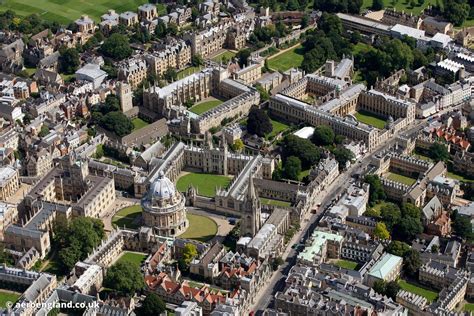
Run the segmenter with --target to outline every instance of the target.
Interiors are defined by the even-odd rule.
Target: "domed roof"
[[[174,185],[164,174],[160,173],[157,179],[151,184],[150,189],[150,197],[156,199],[168,199],[174,196],[176,192],[175,186]]]

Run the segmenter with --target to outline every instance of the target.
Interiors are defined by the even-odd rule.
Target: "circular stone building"
[[[185,198],[179,191],[177,191],[173,183],[161,173],[156,180],[151,184],[148,192],[142,200],[141,204],[143,209],[143,219],[145,225],[153,228],[155,233],[162,236],[173,237],[182,234],[188,227],[188,221],[186,217]]]

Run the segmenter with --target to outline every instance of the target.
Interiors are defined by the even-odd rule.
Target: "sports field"
[[[221,100],[208,100],[210,101],[205,101],[201,103],[199,103],[190,108],[189,110],[194,113],[199,115],[223,103]]]
[[[299,45],[285,52],[268,59],[268,64],[269,68],[274,69],[272,70],[286,71],[292,68],[300,67],[302,63],[304,58],[303,53],[303,46]]]
[[[133,125],[134,126],[133,131],[135,131],[144,127],[150,124],[140,118],[135,118],[131,120]]]
[[[187,230],[183,234],[178,237],[182,238],[191,239],[200,241],[205,242],[213,238],[217,233],[218,228],[216,222],[212,219],[208,217],[200,215],[191,214],[187,213],[187,218],[189,222],[189,226]]]
[[[400,288],[404,290],[424,297],[431,302],[436,300],[438,296],[438,293],[422,287],[421,286],[416,284],[410,283],[404,280],[399,280],[398,284],[400,285]]]
[[[141,266],[142,262],[147,258],[147,255],[143,253],[141,253],[125,251],[122,254],[119,258],[117,262],[121,262],[130,263],[137,264],[135,265]]]
[[[142,211],[142,209],[140,205],[132,205],[134,206],[127,207],[122,209],[115,214],[112,220],[112,223],[117,226],[123,228],[124,226],[128,228],[134,229],[138,227],[138,225],[135,221],[135,219],[141,215]]]
[[[12,291],[6,291],[0,290],[0,308],[5,308],[7,302],[15,303],[21,295],[19,294],[21,293],[10,292]]]
[[[383,129],[384,128],[386,123],[385,120],[384,120],[377,116],[369,112],[363,111],[359,111],[355,113],[355,115],[356,119],[361,122],[379,129]]]
[[[216,193],[216,187],[225,188],[229,185],[232,179],[231,177],[220,175],[200,173],[188,173],[178,179],[176,186],[180,192],[184,192],[188,190],[189,186],[194,186],[197,190],[199,195],[210,197],[214,197]]]
[[[390,173],[390,171],[387,176],[388,179],[410,186],[416,182],[416,179],[412,178],[402,175],[394,173]]]
[[[423,5],[421,6],[418,5],[418,1],[415,1],[416,4],[413,8],[410,4],[410,1],[401,0],[403,1],[384,0],[383,3],[384,1],[385,8],[394,7],[398,11],[402,11],[402,10],[409,13],[420,14],[421,11],[430,5],[435,5],[437,2],[437,0],[425,0]],[[362,10],[366,9],[370,9],[373,3],[373,0],[363,0]]]
[[[77,19],[82,15],[87,15],[98,23],[100,20],[100,16],[106,13],[109,9],[113,9],[120,13],[127,11],[131,11],[136,12],[138,7],[142,4],[150,2],[147,0],[123,0],[119,1],[101,0],[2,0],[0,3],[0,11],[13,10],[19,15],[24,16],[34,13],[38,14],[44,19],[58,22],[66,25]],[[157,7],[160,15],[166,12],[166,6],[158,3]]]

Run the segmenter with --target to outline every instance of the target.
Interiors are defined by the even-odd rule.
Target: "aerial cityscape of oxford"
[[[474,316],[474,0],[0,0],[0,315],[13,316],[415,316]]]

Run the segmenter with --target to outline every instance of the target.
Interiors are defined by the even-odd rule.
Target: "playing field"
[[[303,46],[299,45],[285,52],[268,59],[268,67],[274,70],[285,71],[289,69],[294,68],[300,67],[304,59],[303,54]]]
[[[410,1],[406,1],[404,0],[402,1],[384,0],[385,8],[393,7],[393,3],[395,2],[395,7],[397,11],[402,11],[402,10],[409,13],[420,14],[420,12],[428,6],[431,5],[435,5],[437,2],[437,0],[425,0],[423,5],[422,6],[418,6],[418,1],[415,1],[416,4],[413,8],[410,4]],[[373,0],[363,0],[362,10],[366,9],[370,9],[373,3]]]
[[[135,118],[131,120],[134,126],[133,131],[135,131],[144,127],[150,124],[140,118]]]
[[[335,265],[345,269],[352,270],[357,270],[358,263],[353,261],[340,259],[334,262]]]
[[[292,203],[285,201],[276,200],[264,198],[260,198],[261,204],[264,205],[270,205],[284,207],[290,207]]]
[[[21,295],[20,293],[15,293],[13,292],[0,290],[0,308],[5,308],[7,302],[15,303]]]
[[[140,205],[132,205],[134,206],[127,207],[122,209],[115,214],[112,220],[113,224],[119,227],[125,227],[133,229],[138,228],[138,224],[134,220],[141,215],[142,211],[142,209]]]
[[[177,182],[177,189],[181,192],[186,192],[191,185],[197,189],[199,195],[210,197],[214,197],[216,193],[216,187],[225,188],[229,185],[232,179],[231,177],[219,175],[212,174],[198,173],[189,173],[179,178]]]
[[[4,0],[0,2],[0,10],[5,11],[10,9],[15,11],[18,14],[24,16],[34,13],[38,14],[44,19],[58,22],[66,25],[77,19],[82,15],[87,15],[99,23],[100,16],[106,13],[109,9],[113,9],[120,13],[127,11],[136,12],[138,7],[142,4],[150,2],[147,0],[123,0],[119,1],[101,0],[26,0]],[[166,7],[162,4],[158,4],[157,7],[160,15],[166,12]]]
[[[424,297],[430,301],[431,302],[436,300],[438,296],[438,293],[422,287],[421,286],[416,284],[410,283],[404,280],[399,280],[398,284],[400,285],[400,288],[404,290]]]
[[[139,266],[140,266],[147,257],[147,255],[142,253],[132,252],[126,251],[122,253],[122,254],[117,261],[118,262],[122,262],[135,264]]]
[[[397,174],[395,173],[390,173],[390,172],[387,174],[387,178],[393,181],[394,181],[410,186],[416,182],[416,179],[404,176],[404,175]]]
[[[187,213],[187,218],[189,222],[189,226],[187,230],[183,234],[178,237],[182,238],[191,239],[200,241],[205,242],[213,238],[217,233],[217,225],[215,221],[208,217],[199,215],[191,214]]]
[[[221,100],[211,100],[209,101],[205,101],[201,103],[199,103],[189,109],[192,112],[199,115],[223,103]]]
[[[386,122],[382,119],[374,114],[364,111],[359,111],[355,113],[355,115],[356,119],[361,122],[379,129],[383,129],[385,126]]]
[[[229,60],[235,56],[237,54],[231,51],[226,51],[212,58],[213,61],[220,63],[224,57],[226,57],[228,61]]]

